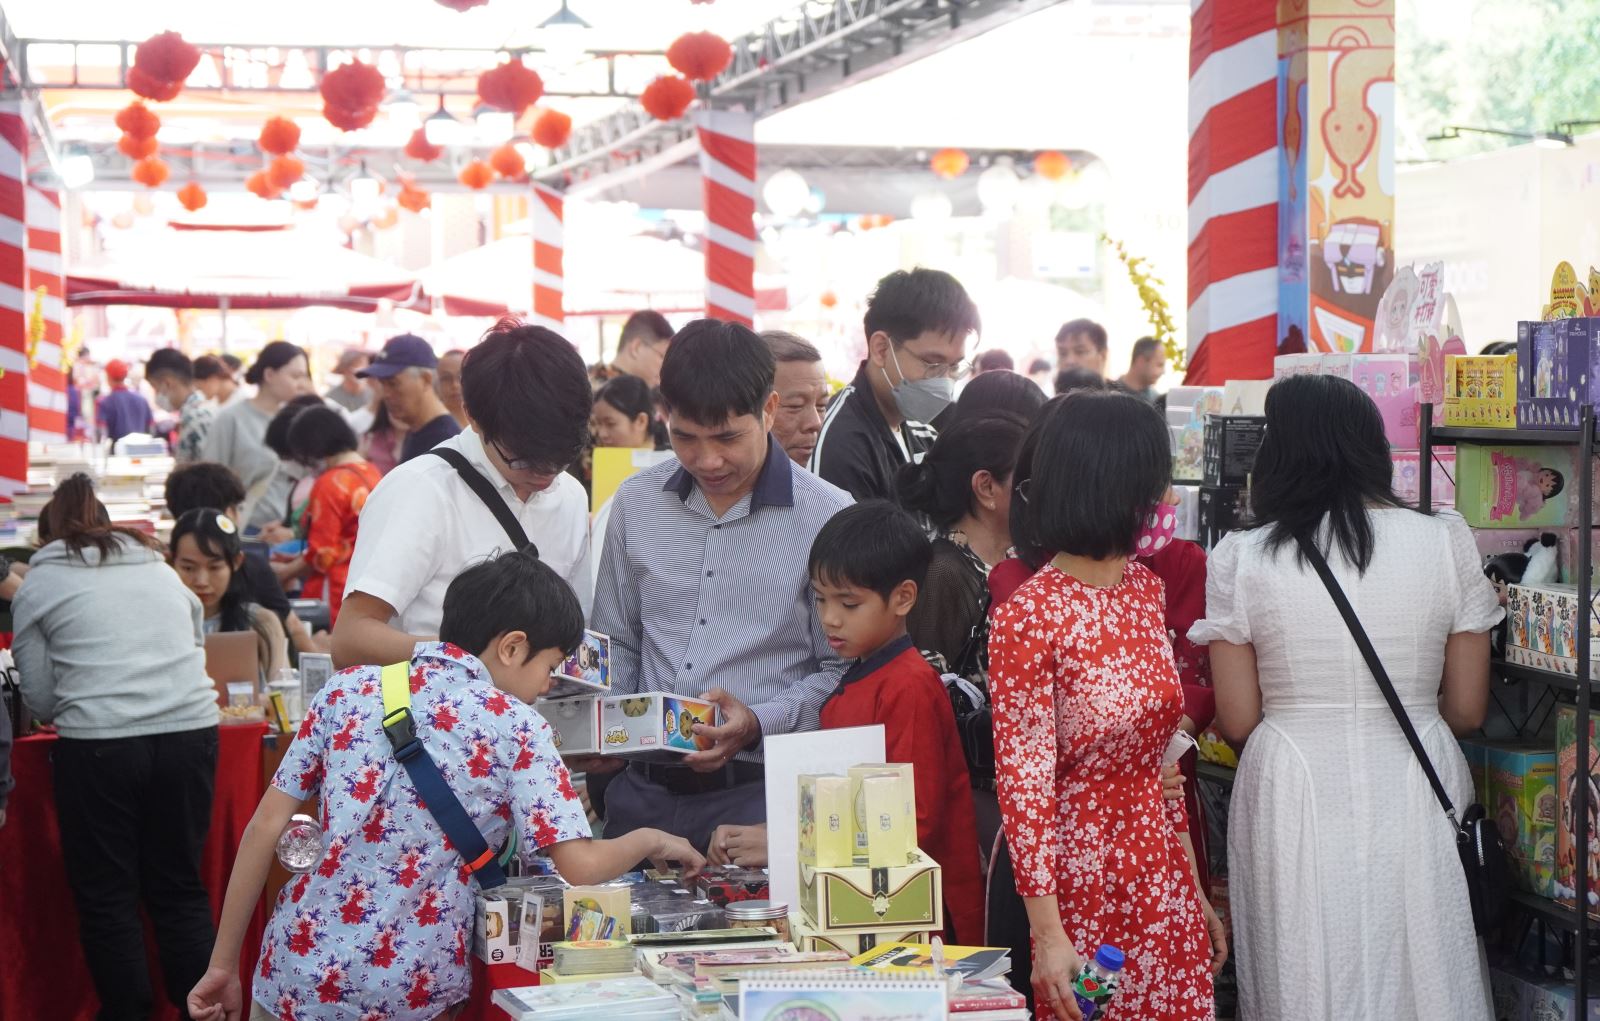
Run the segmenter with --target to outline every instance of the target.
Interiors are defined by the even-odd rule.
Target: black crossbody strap
[[[1296,537],[1301,550],[1321,579],[1340,613],[1429,781],[1436,797],[1453,824],[1457,824],[1453,805],[1389,677],[1356,614],[1323,555],[1309,539],[1302,535]]]
[[[437,447],[427,451],[453,466],[463,480],[495,517],[513,543],[516,550],[529,550],[536,556],[540,555],[538,549],[529,539],[519,521],[494,486],[457,450],[446,447]]]

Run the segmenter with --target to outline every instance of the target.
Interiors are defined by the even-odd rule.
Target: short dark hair
[[[821,354],[811,342],[795,334],[780,330],[761,331],[760,336],[767,344],[777,363],[796,362],[816,363],[822,360]]]
[[[867,588],[887,600],[896,587],[908,580],[922,587],[933,555],[931,544],[922,526],[906,511],[886,500],[869,500],[845,508],[834,515],[818,533],[812,545],[808,562],[808,574],[814,581]]]
[[[1091,370],[1079,367],[1070,367],[1057,372],[1054,382],[1054,393],[1059,396],[1082,391],[1098,392],[1107,390],[1110,386],[1101,375]]]
[[[966,384],[956,402],[954,419],[977,417],[996,412],[1004,412],[1018,415],[1030,421],[1045,404],[1046,396],[1036,383],[1027,377],[1008,370],[995,370],[979,374]]]
[[[962,340],[982,327],[978,309],[956,278],[942,271],[919,267],[909,271],[896,271],[881,279],[868,301],[864,318],[865,333],[869,339],[877,332],[887,333],[896,348],[926,332],[948,333]]]
[[[325,406],[324,399],[315,394],[301,394],[291,399],[284,404],[269,422],[263,438],[264,445],[282,460],[295,460],[289,440],[290,428],[302,412],[315,407]]]
[[[218,356],[220,361],[227,369],[231,373],[238,373],[243,367],[243,361],[235,355],[228,353],[224,353]],[[281,341],[276,341],[272,343],[286,343]],[[285,363],[289,360],[293,360],[292,359],[285,359]]]
[[[231,376],[230,371],[216,355],[203,355],[193,361],[192,371],[194,379],[203,380],[227,376]]]
[[[623,325],[618,344],[619,353],[635,340],[643,340],[647,345],[670,339],[674,336],[674,331],[665,316],[659,312],[647,309],[634,312]]]
[[[1160,344],[1155,338],[1147,336],[1137,339],[1132,348],[1131,362],[1136,363],[1142,359],[1160,353]]]
[[[983,351],[976,355],[974,359],[974,368],[976,372],[981,373],[1005,370],[1014,371],[1015,364],[1011,355],[1003,349],[994,348]]]
[[[195,508],[211,507],[225,510],[245,503],[247,492],[237,473],[226,465],[213,462],[196,462],[176,468],[167,477],[164,493],[167,511],[174,519]]]
[[[164,348],[154,351],[146,362],[145,375],[147,379],[152,380],[163,375],[171,376],[179,382],[185,384],[193,383],[194,376],[194,365],[188,356],[173,348]]]
[[[445,592],[439,635],[441,641],[450,643],[477,657],[485,654],[496,638],[515,630],[528,635],[528,654],[524,662],[538,652],[553,647],[570,656],[583,639],[584,621],[582,609],[571,587],[531,549],[503,553],[468,567],[454,578]]]
[[[470,418],[482,431],[485,441],[502,445],[513,458],[530,460],[548,471],[561,471],[578,460],[587,444],[593,393],[586,366],[571,343],[554,331],[508,318],[498,322],[464,358],[462,373],[463,402]]]
[[[1083,392],[1068,396],[1043,422],[1033,459],[1031,480],[1025,492],[1028,532],[1038,547],[1099,560],[1133,555],[1145,515],[1163,499],[1170,485],[1172,462],[1168,425],[1147,401],[1126,394]]]
[[[769,394],[773,391],[776,362],[768,345],[753,331],[742,324],[712,319],[702,319],[689,323],[674,338],[661,367],[660,391],[669,410],[702,425],[716,425],[743,415],[760,415]]]
[[[1087,335],[1099,352],[1106,352],[1108,343],[1107,332],[1103,326],[1087,318],[1078,318],[1065,323],[1058,331],[1055,341],[1057,347],[1080,335]]]
[[[982,415],[967,417],[958,414],[953,424],[942,432],[922,459],[900,466],[896,476],[896,495],[901,505],[910,511],[922,514],[940,531],[946,531],[975,508],[971,479],[976,472],[986,470],[998,481],[1009,484],[1027,422],[1022,416],[1006,412],[992,411]]]
[[[303,349],[289,342],[278,340],[267,344],[257,357],[245,376],[245,382],[254,385],[260,385],[264,378],[264,372],[268,370],[278,370],[299,358],[307,357]],[[224,363],[231,356],[223,355]]]
[[[1036,357],[1030,362],[1027,374],[1031,376],[1039,373],[1051,371],[1052,365],[1048,359],[1041,357]]]
[[[292,457],[301,464],[313,464],[322,459],[357,450],[359,443],[354,431],[340,412],[325,405],[307,407],[292,419],[287,432],[287,445]]]

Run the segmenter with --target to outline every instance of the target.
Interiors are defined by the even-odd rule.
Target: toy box
[[[1490,528],[1559,528],[1569,524],[1573,516],[1572,496],[1576,493],[1578,478],[1575,468],[1575,450],[1553,446],[1500,446],[1473,444],[1457,447],[1456,508],[1471,526]]]
[[[1392,447],[1406,449],[1418,447],[1418,389],[1419,363],[1414,356],[1397,353],[1347,355],[1350,365],[1349,379],[1373,400],[1384,422],[1385,433]]]
[[[1516,427],[1516,355],[1482,356],[1454,355],[1445,357],[1444,402],[1443,422],[1447,426],[1512,429]]]
[[[1478,550],[1485,560],[1501,554],[1524,552],[1527,543],[1540,537],[1542,530],[1536,529],[1474,529],[1472,533]]]
[[[1250,416],[1212,415],[1207,419],[1204,434],[1202,482],[1206,486],[1243,485],[1248,483],[1258,450],[1265,435],[1266,423],[1264,417]]]
[[[1319,355],[1320,364],[1319,369],[1319,374],[1348,380],[1352,379],[1352,364],[1353,354],[1345,352],[1327,352]]]
[[[1197,484],[1201,481],[1204,469],[1204,442],[1205,432],[1204,419],[1197,418],[1186,425],[1169,427],[1173,457],[1173,480],[1177,482]]]
[[[694,734],[693,727],[696,723],[714,725],[717,721],[715,704],[699,699],[657,692],[650,692],[632,696],[612,696],[599,699],[599,729],[601,754],[629,757],[645,761],[676,762],[686,754],[711,747],[713,742],[708,738]]]
[[[1192,485],[1174,485],[1173,489],[1179,499],[1177,510],[1178,520],[1175,533],[1175,538],[1192,542],[1197,541],[1199,534],[1199,499],[1200,487]]]
[[[1576,677],[1576,639],[1580,618],[1575,587],[1563,585],[1529,586],[1512,584],[1507,589],[1506,624],[1506,657],[1509,662]],[[1600,629],[1591,613],[1589,620],[1591,641],[1600,652]],[[1600,679],[1600,663],[1591,658],[1591,678]]]
[[[1229,416],[1261,416],[1265,414],[1265,405],[1266,397],[1274,381],[1269,379],[1260,380],[1229,380],[1224,387],[1222,414]]]
[[[852,778],[839,774],[802,774],[798,779],[799,844],[798,859],[801,863],[829,867],[853,864],[857,841],[854,803],[852,799]]]
[[[1575,1011],[1575,990],[1572,983],[1556,979],[1532,978],[1523,981],[1523,1007],[1527,1021],[1600,1021],[1600,999],[1590,998],[1587,1011],[1580,1016]]]
[[[1434,509],[1453,508],[1456,504],[1456,487],[1454,479],[1456,471],[1456,451],[1450,448],[1434,448],[1431,469],[1431,502]],[[1414,506],[1420,502],[1419,450],[1390,450],[1393,467],[1393,488],[1396,496],[1404,502]]]
[[[907,865],[883,868],[856,866],[837,868],[801,867],[800,907],[818,932],[875,930],[884,932],[918,930],[938,932],[944,928],[941,867],[918,849]]]
[[[1323,355],[1316,352],[1276,355],[1273,362],[1274,370],[1273,379],[1275,381],[1300,375],[1312,375],[1321,374]]]
[[[473,944],[474,955],[489,964],[516,963],[533,969],[539,964],[544,910],[543,898],[537,893],[509,886],[488,894],[480,892],[476,898]]]
[[[845,952],[853,958],[878,946],[897,942],[924,943],[929,941],[930,933],[925,929],[901,932],[870,930],[848,930],[826,931],[818,928],[803,914],[791,915],[790,924],[795,944],[801,953],[834,950]]]
[[[540,700],[534,707],[554,729],[553,742],[560,755],[591,755],[599,752],[599,696],[579,696],[554,700]]]
[[[1552,321],[1524,321],[1518,323],[1517,356],[1517,398],[1516,419],[1519,427],[1547,429],[1575,429],[1579,426],[1581,405],[1595,402],[1600,396],[1595,368],[1600,368],[1600,318],[1569,318]]]
[[[570,887],[564,890],[562,900],[566,940],[626,939],[631,932],[632,900],[630,887],[625,884]]]
[[[1204,486],[1200,489],[1198,505],[1198,542],[1207,548],[1212,548],[1229,532],[1247,526],[1249,519],[1248,490],[1241,486]]]
[[[578,649],[562,665],[559,675],[553,677],[553,684],[545,699],[557,699],[581,695],[605,695],[611,692],[609,668],[610,656],[610,640],[608,636],[586,630]]]
[[[1187,407],[1193,410],[1192,420],[1201,421],[1210,414],[1219,413],[1223,407],[1223,387],[1175,386],[1168,391],[1167,408]]]
[[[1483,802],[1495,820],[1503,841],[1515,864],[1515,874],[1526,890],[1546,897],[1553,894],[1557,803],[1555,787],[1555,754],[1546,748],[1496,743],[1485,747],[1489,798]]]
[[[1486,743],[1480,740],[1463,738],[1458,741],[1473,781],[1475,799],[1479,803],[1487,806],[1492,804],[1488,789],[1487,759],[1488,747]]]
[[[900,866],[911,859],[917,844],[917,820],[913,765],[909,763],[879,763],[855,765],[848,770],[851,804],[853,808],[854,864],[865,864],[875,868]]]
[[[708,866],[695,880],[695,891],[698,896],[722,907],[737,901],[770,899],[770,887],[768,871],[763,868],[744,868],[731,866]]]
[[[1600,840],[1594,839],[1600,819],[1600,743],[1597,739],[1596,718],[1590,717],[1589,734],[1579,738],[1576,709],[1570,706],[1560,706],[1556,720],[1556,752],[1558,808],[1556,842],[1555,899],[1569,907],[1577,907],[1576,868],[1573,809],[1578,783],[1587,784],[1587,807],[1589,835],[1587,873],[1589,877],[1589,889],[1586,899],[1591,917],[1600,917],[1600,900],[1594,892],[1597,886],[1596,877],[1600,875]]]
[[[1558,556],[1559,560],[1560,580],[1565,583],[1575,583],[1579,558],[1580,531],[1575,528],[1561,532]],[[1590,547],[1591,567],[1600,572],[1600,528],[1591,528]]]

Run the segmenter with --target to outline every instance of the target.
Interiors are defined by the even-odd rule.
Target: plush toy
[[[1502,606],[1506,606],[1508,599],[1507,587],[1512,584],[1530,585],[1544,585],[1556,581],[1558,574],[1557,536],[1547,532],[1525,543],[1522,553],[1505,553],[1488,558],[1483,571],[1494,584]],[[1495,656],[1503,656],[1505,651],[1506,624],[1503,620],[1493,631],[1491,637],[1492,651]]]

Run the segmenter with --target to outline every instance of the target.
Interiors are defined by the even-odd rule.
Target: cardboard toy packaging
[[[730,865],[721,867],[709,865],[694,881],[694,890],[698,896],[720,907],[726,907],[731,903],[747,900],[765,900],[770,898],[770,880],[766,868],[746,868]]]
[[[857,841],[851,776],[839,774],[803,774],[798,778],[799,844],[799,863],[828,867],[853,865]]]
[[[1516,355],[1492,356],[1453,355],[1445,357],[1444,422],[1446,426],[1514,429],[1516,425]]]
[[[1321,373],[1323,355],[1316,353],[1277,354],[1274,359],[1274,381],[1301,375],[1316,375]]]
[[[1506,660],[1515,664],[1572,676],[1577,674],[1576,643],[1580,619],[1578,598],[1574,587],[1553,583],[1548,585],[1532,586],[1515,584],[1508,586],[1506,613]],[[1591,613],[1589,620],[1592,647],[1600,652],[1600,627]],[[1593,679],[1600,679],[1600,657],[1591,656],[1590,672]]]
[[[1555,859],[1557,800],[1555,786],[1555,753],[1545,747],[1495,743],[1485,747],[1488,797],[1484,802],[1495,820],[1506,848],[1514,861],[1516,874],[1524,889],[1543,896],[1552,896]]]
[[[1600,390],[1600,318],[1567,318],[1551,321],[1524,321],[1518,323],[1517,346],[1517,425],[1524,428],[1569,430],[1579,428],[1581,405],[1596,403]]]
[[[1319,374],[1348,380],[1352,379],[1352,363],[1354,355],[1348,352],[1327,352],[1319,355],[1320,361]]]
[[[913,765],[909,763],[880,763],[855,765],[848,770],[853,811],[854,864],[867,864],[876,867],[900,866],[910,859],[917,844],[917,818]]]
[[[1198,543],[1210,550],[1229,532],[1246,526],[1250,520],[1249,505],[1249,490],[1241,486],[1224,486],[1216,487],[1204,486],[1200,489],[1198,505]]]
[[[1200,484],[1204,471],[1204,447],[1205,427],[1203,419],[1196,419],[1185,425],[1169,427],[1173,457],[1173,481],[1183,483]]]
[[[1528,542],[1539,538],[1542,533],[1540,529],[1474,529],[1472,532],[1477,549],[1485,560],[1501,554],[1514,553],[1523,553]]]
[[[560,755],[591,755],[599,752],[599,698],[595,696],[579,696],[561,699],[539,701],[534,707],[554,729],[553,742]]]
[[[561,666],[545,699],[558,699],[582,695],[605,695],[610,693],[610,637],[586,629],[578,649]]]
[[[473,941],[474,954],[482,961],[493,964],[516,963],[531,969],[536,967],[540,958],[542,925],[544,909],[543,899],[539,894],[510,887],[486,893],[478,892],[476,899]]]
[[[818,928],[803,914],[791,915],[790,924],[795,943],[801,952],[839,950],[854,957],[878,946],[897,942],[924,943],[929,942],[930,934],[926,929],[898,932],[887,932],[867,929],[827,931]]]
[[[1384,422],[1385,433],[1392,447],[1402,449],[1417,448],[1419,441],[1418,427],[1419,407],[1418,387],[1419,363],[1415,356],[1401,353],[1375,353],[1346,356],[1350,359],[1350,380],[1373,400]]]
[[[1456,508],[1471,526],[1483,528],[1561,528],[1576,521],[1576,498],[1579,488],[1574,449],[1555,446],[1482,445],[1470,444],[1456,448]]]
[[[1593,839],[1600,821],[1600,732],[1596,718],[1590,717],[1588,735],[1579,735],[1575,706],[1560,706],[1556,720],[1556,776],[1558,804],[1554,890],[1557,901],[1573,908],[1577,906],[1574,810],[1576,792],[1579,784],[1587,784],[1588,846],[1587,873],[1589,877],[1587,900],[1590,917],[1600,918],[1600,899],[1595,892],[1600,886],[1600,840]]]
[[[632,931],[632,899],[630,887],[626,884],[570,887],[564,890],[562,896],[563,915],[565,919],[564,937],[567,941],[626,939]]]
[[[828,869],[801,865],[801,909],[818,932],[875,930],[884,932],[918,930],[938,932],[944,928],[941,867],[918,849],[907,865],[884,868],[861,866]]]
[[[1560,579],[1563,583],[1573,584],[1576,580],[1579,557],[1580,530],[1574,528],[1561,532],[1559,553]],[[1591,568],[1600,570],[1600,528],[1591,528],[1590,544]]]
[[[1199,500],[1200,486],[1184,485],[1172,486],[1179,499],[1177,510],[1178,521],[1175,534],[1175,538],[1193,542],[1199,539]]]
[[[1202,482],[1207,486],[1242,486],[1248,484],[1258,450],[1265,435],[1266,421],[1264,417],[1223,415],[1213,415],[1207,420],[1203,440]]]
[[[1431,503],[1435,510],[1455,507],[1456,499],[1455,469],[1456,463],[1456,451],[1450,448],[1434,448],[1431,466]],[[1393,464],[1393,486],[1396,496],[1406,503],[1415,506],[1420,500],[1420,450],[1391,450],[1391,460]]]
[[[694,732],[695,723],[714,725],[717,721],[716,704],[699,699],[657,692],[630,696],[613,696],[599,699],[600,753],[658,762],[677,762],[686,754],[711,747],[712,740]]]

